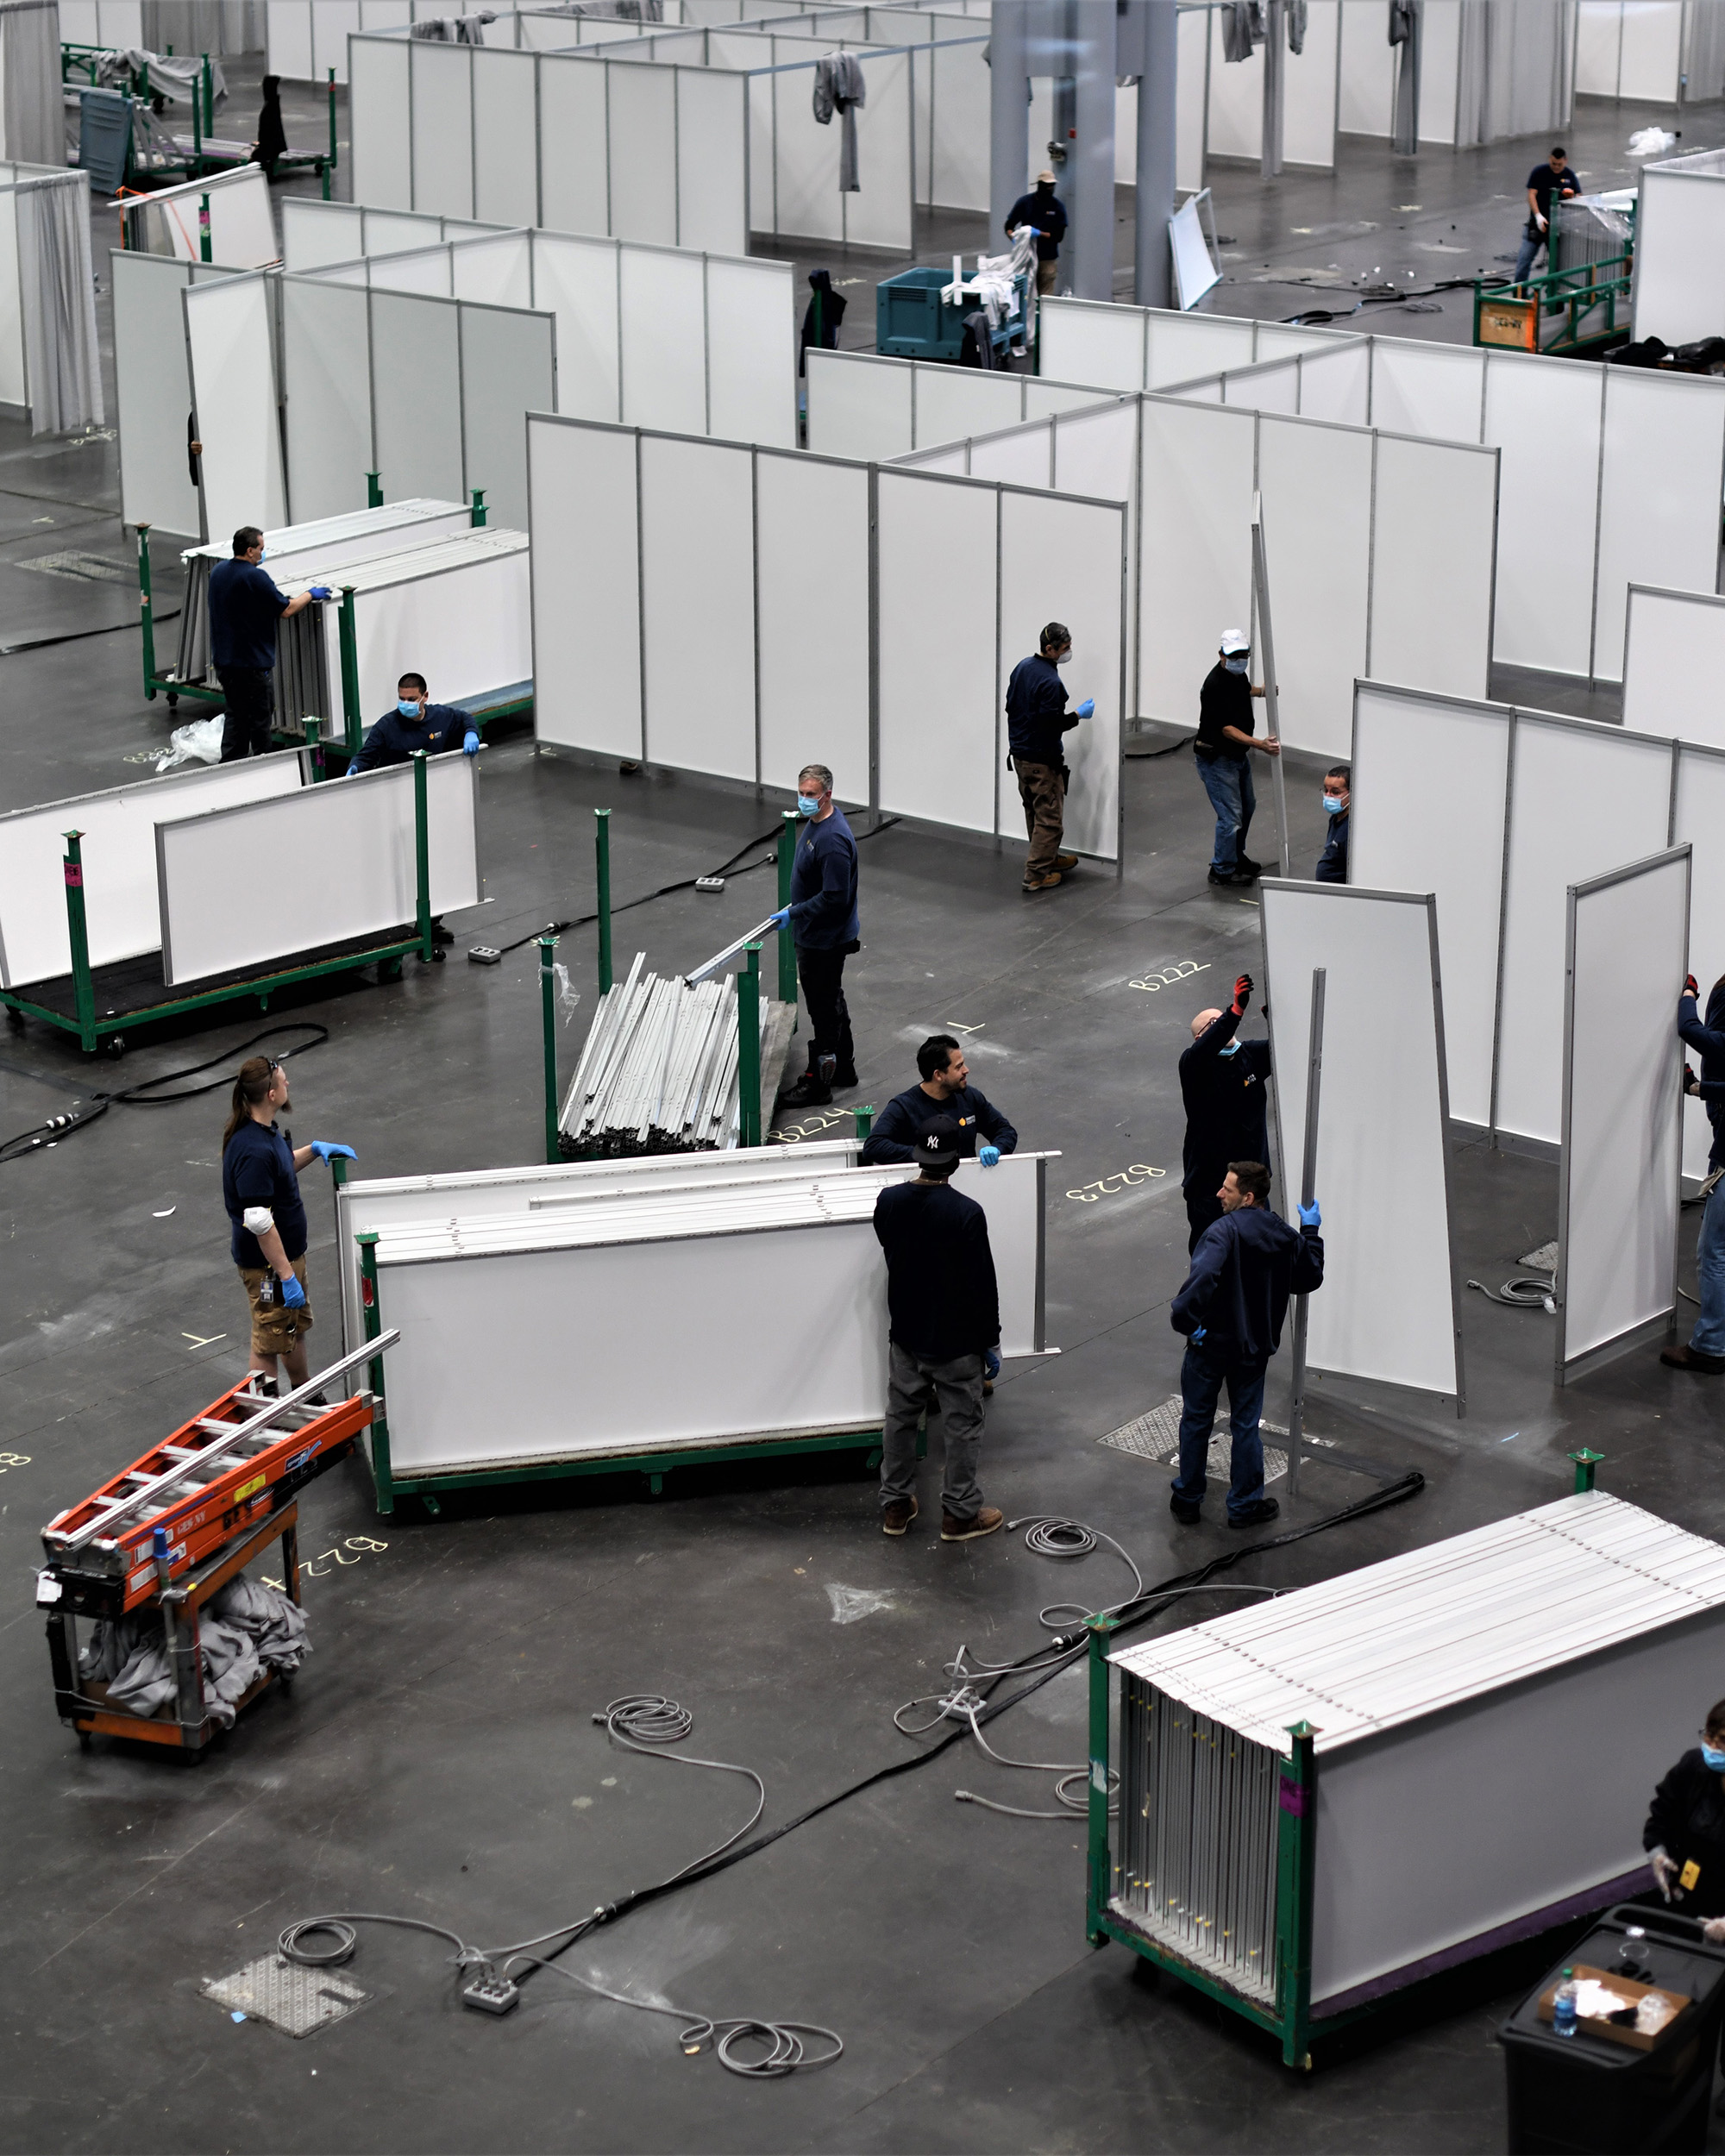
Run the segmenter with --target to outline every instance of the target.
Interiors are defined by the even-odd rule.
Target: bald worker
[[[1268,1153],[1266,1086],[1272,1075],[1268,1040],[1241,1042],[1235,1037],[1249,1005],[1253,985],[1250,975],[1243,974],[1235,981],[1233,1003],[1226,1010],[1201,1010],[1191,1022],[1192,1042],[1180,1057],[1179,1075],[1187,1121],[1182,1155],[1182,1184],[1189,1224],[1189,1252],[1195,1249],[1201,1235],[1224,1211],[1218,1194],[1231,1160],[1264,1161]]]

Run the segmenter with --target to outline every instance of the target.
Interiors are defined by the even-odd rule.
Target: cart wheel
[[[79,1729],[76,1732],[81,1752],[87,1752],[92,1751],[92,1739],[91,1733],[83,1729]]]
[[[22,1031],[26,1024],[23,1014],[12,1006],[9,1005],[5,1006],[7,1024],[16,1029]]]
[[[104,1053],[111,1060],[117,1060],[123,1056],[126,1050],[126,1043],[123,1035],[115,1034],[109,1037],[104,1045]]]
[[[434,946],[432,953],[432,962],[436,963],[445,962],[446,958],[446,950],[441,946]]]
[[[166,702],[170,712],[177,711],[179,701],[178,696],[171,693],[166,695]]]

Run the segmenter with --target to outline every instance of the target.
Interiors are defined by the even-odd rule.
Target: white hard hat
[[[1224,631],[1220,642],[1220,649],[1222,654],[1229,655],[1250,650],[1250,638],[1239,630],[1232,628]]]

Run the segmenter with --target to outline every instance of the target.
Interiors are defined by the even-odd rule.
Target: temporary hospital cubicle
[[[1703,150],[1682,157],[1647,164],[1641,172],[1636,215],[1633,294],[1633,336],[1638,340],[1658,335],[1671,348],[1725,333],[1725,150]]]
[[[1430,441],[1480,442],[1502,454],[1493,655],[1500,662],[1612,681],[1622,678],[1623,626],[1631,580],[1709,591],[1718,583],[1720,499],[1725,484],[1725,379],[1609,367],[1585,367],[1563,358],[1371,335],[1330,349],[1222,370],[1169,391],[1183,397],[1371,425]],[[1546,555],[1552,529],[1565,532],[1566,562],[1555,573]]]
[[[223,267],[117,248],[110,254],[122,518],[127,523],[200,540],[205,536],[200,491],[191,474],[188,446],[193,395],[181,295],[190,285],[221,281],[235,273]],[[239,521],[256,522],[255,510],[246,510]]]
[[[1725,752],[1602,723],[1361,681],[1354,699],[1350,879],[1363,885],[1435,893],[1444,983],[1451,1112],[1458,1121],[1489,1131],[1498,1142],[1554,1158],[1562,1140],[1567,890],[1677,846],[1690,848],[1689,964],[1700,975],[1725,971]],[[1704,1172],[1709,1127],[1697,1101],[1685,1106],[1684,1174],[1693,1181]],[[1667,1046],[1677,1062],[1676,1010],[1684,968],[1659,981]],[[1433,818],[1433,802],[1466,800],[1465,817]]]
[[[1576,95],[1680,106],[1725,96],[1725,15],[1709,0],[1579,0],[1574,87]]]
[[[461,12],[448,0],[263,0],[266,33],[266,70],[288,80],[325,84],[332,69],[338,85],[348,81],[348,40],[351,34],[389,32],[412,23]],[[509,43],[514,24],[511,13],[502,11],[497,19],[475,23],[480,35],[488,43]],[[563,16],[561,42],[574,44],[585,35],[600,34],[616,26]],[[661,0],[668,16],[675,13],[679,0]]]
[[[261,166],[249,163],[149,193],[128,207],[134,249],[194,261],[204,260],[202,210],[208,204],[210,260],[234,269],[262,267],[280,262],[283,252],[277,237],[268,179]]]
[[[1264,1002],[1269,1019],[1284,1185],[1276,1206],[1289,1220],[1308,1181],[1321,1205],[1326,1281],[1308,1300],[1307,1357],[1310,1369],[1402,1386],[1465,1405],[1459,1299],[1447,1189],[1448,1105],[1436,899],[1407,891],[1266,879],[1260,886]],[[1309,1085],[1314,1060],[1320,1072],[1312,1176],[1305,1173]],[[1314,975],[1323,973],[1320,1027],[1313,1056]]]
[[[1274,624],[1281,736],[1292,746],[1339,755],[1347,750],[1352,680],[1368,672],[1477,696],[1488,687],[1497,481],[1496,450],[1392,435],[1374,429],[1143,394],[1073,411],[902,461],[898,469],[957,473],[1126,503],[1132,555],[1128,715],[1189,725],[1223,630],[1249,624],[1253,609],[1251,522],[1261,508]],[[1347,367],[1350,351],[1337,348],[1311,365]]]
[[[1120,391],[1156,391],[1217,372],[1356,341],[1355,333],[1314,325],[1287,324],[1209,313],[1197,314],[1051,296],[1038,308],[1038,368],[1043,379]]]
[[[1623,680],[1622,724],[1651,733],[1674,732],[1684,741],[1725,749],[1725,599],[1714,592],[1666,589],[1631,583],[1628,594]]]
[[[812,753],[832,767],[842,799],[987,835],[1017,834],[1021,813],[1004,768],[1002,700],[1007,675],[1051,611],[1070,624],[1082,655],[1068,678],[1076,699],[1094,698],[1096,714],[1069,738],[1068,845],[1102,860],[1119,860],[1125,614],[1125,511],[1112,503],[760,448],[532,415],[527,429],[536,517],[533,555],[536,729],[539,741],[787,789]],[[818,743],[810,733],[809,682],[823,683]],[[608,624],[598,647],[583,624],[593,617]],[[585,505],[578,519],[560,513],[570,499]]]
[[[1012,372],[956,367],[944,362],[894,358],[867,353],[811,348],[804,354],[806,384],[806,446],[813,453],[867,460],[890,460],[1098,402],[1098,390]]]
[[[1686,970],[1690,899],[1690,849],[1684,845],[1568,888],[1567,902],[1561,1159],[1555,1300],[1558,1320],[1555,1378],[1562,1384],[1669,1329],[1676,1308],[1682,1147],[1681,1057],[1672,1050],[1671,984]]]
[[[91,202],[88,174],[31,165],[0,162],[0,406],[29,417],[33,435],[102,424],[104,416],[90,235]]]
[[[509,229],[499,224],[411,211],[373,210],[349,202],[324,202],[315,197],[284,196],[279,203],[282,237],[282,266],[298,273],[351,262],[363,256],[395,253]]]
[[[1419,141],[1466,147],[1562,129],[1571,115],[1577,42],[1573,0],[1423,0],[1416,16],[1419,56],[1411,99],[1403,76],[1410,47],[1389,41],[1394,15],[1377,0],[1342,0],[1339,42],[1338,126],[1342,132],[1390,139],[1398,134],[1398,112],[1413,112]]]
[[[1341,0],[1313,0],[1303,10],[1301,50],[1288,47],[1280,55],[1282,160],[1284,166],[1327,170],[1334,168],[1338,114]],[[1264,57],[1263,45],[1253,45],[1248,58],[1232,62],[1226,58],[1226,7],[1207,9],[1208,33],[1206,155],[1213,160],[1259,163],[1264,151]],[[1182,69],[1202,55],[1191,55],[1182,47],[1179,57]]]

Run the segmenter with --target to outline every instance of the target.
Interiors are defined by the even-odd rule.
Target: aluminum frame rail
[[[566,1158],[624,1157],[675,1151],[723,1149],[737,1144],[740,1117],[737,977],[732,975],[694,983],[646,972],[644,953],[637,953],[626,978],[601,996],[559,1118],[559,1145]]]

